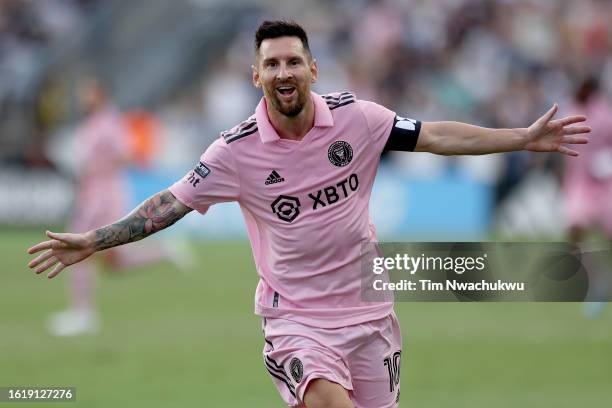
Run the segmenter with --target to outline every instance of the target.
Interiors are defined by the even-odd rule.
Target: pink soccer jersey
[[[79,176],[76,211],[72,221],[72,229],[78,231],[85,231],[110,222],[122,217],[128,208],[129,200],[123,174],[125,163],[129,155],[129,146],[126,132],[120,112],[112,106],[108,106],[89,116],[77,130],[78,140]]]
[[[608,234],[612,234],[612,178],[610,174],[612,166],[611,158],[612,154],[612,106],[603,96],[598,96],[591,99],[586,106],[582,105],[574,105],[569,107],[568,112],[575,114],[583,114],[589,118],[588,122],[592,129],[589,143],[584,145],[577,145],[573,148],[580,153],[580,158],[569,157],[565,159],[565,167],[563,185],[565,204],[564,210],[567,221],[570,226],[588,227],[598,225],[602,227]]]
[[[362,244],[376,241],[375,229],[369,216],[368,205],[382,150],[414,150],[421,125],[419,121],[399,117],[393,112],[375,103],[358,100],[349,92],[321,96],[311,93],[315,108],[314,127],[299,141],[281,139],[268,119],[265,97],[259,104],[254,115],[238,126],[226,132],[205,151],[195,169],[169,188],[179,201],[203,214],[211,205],[219,202],[238,201],[244,216],[258,274],[260,278],[255,297],[255,311],[259,316],[282,318],[321,328],[341,327],[383,318],[392,312],[392,302],[366,302],[361,299],[361,260]]]

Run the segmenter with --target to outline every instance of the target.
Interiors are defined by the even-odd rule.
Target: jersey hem
[[[177,187],[176,189],[174,184],[167,189],[174,195],[174,197],[178,200],[184,205],[197,211],[202,215],[206,213],[208,209],[208,205],[204,208],[195,205],[193,201],[194,200],[189,200],[184,197],[178,188]]]
[[[369,306],[346,308],[339,308],[331,310],[325,309],[291,309],[273,308],[256,304],[255,307],[255,314],[264,318],[276,318],[290,320],[304,325],[326,329],[332,329],[366,323],[384,318],[393,313],[393,302],[376,302],[375,306]]]

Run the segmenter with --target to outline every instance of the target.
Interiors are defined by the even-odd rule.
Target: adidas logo
[[[273,170],[267,178],[265,182],[265,185],[267,185],[284,182],[285,180],[286,179],[282,178],[276,170]]]

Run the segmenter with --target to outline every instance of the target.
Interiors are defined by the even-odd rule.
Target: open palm
[[[27,264],[31,268],[35,268],[35,272],[39,274],[53,267],[53,270],[48,274],[48,278],[52,278],[59,274],[65,267],[76,263],[85,259],[95,252],[85,234],[55,233],[47,231],[47,236],[52,239],[35,245],[28,249],[29,254],[37,253],[41,251],[45,251]]]
[[[539,152],[557,152],[571,156],[578,156],[578,152],[565,145],[584,144],[588,143],[588,138],[583,135],[591,131],[590,126],[569,126],[576,123],[584,122],[587,117],[580,115],[570,116],[555,120],[552,120],[558,109],[556,102],[551,109],[530,126],[527,130],[527,143],[524,150]]]

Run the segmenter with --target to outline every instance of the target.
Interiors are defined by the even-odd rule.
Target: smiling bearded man
[[[237,201],[243,213],[252,247],[259,280],[256,292],[255,311],[261,317],[264,331],[264,363],[282,397],[288,405],[312,408],[380,408],[397,406],[400,392],[399,384],[402,341],[392,302],[366,302],[361,299],[361,268],[363,257],[362,244],[376,241],[375,230],[369,216],[368,205],[381,154],[384,150],[423,151],[444,155],[461,154],[480,154],[525,150],[577,155],[567,144],[586,143],[588,138],[578,135],[591,131],[587,126],[568,126],[586,120],[582,115],[553,120],[557,104],[528,128],[512,129],[489,129],[456,122],[422,122],[400,116],[376,103],[359,100],[350,92],[319,95],[310,90],[318,75],[316,62],[312,57],[305,31],[296,22],[266,21],[258,29],[255,38],[256,61],[252,68],[254,85],[263,88],[264,95],[251,118],[225,132],[206,150],[195,167],[183,179],[143,203],[129,215],[113,224],[82,234],[62,234],[47,232],[50,239],[31,248],[30,253],[48,249],[29,264],[38,274],[55,266],[49,276],[54,277],[65,267],[85,259],[94,252],[141,239],[173,224],[194,209],[204,214],[214,203]]]

